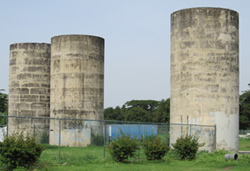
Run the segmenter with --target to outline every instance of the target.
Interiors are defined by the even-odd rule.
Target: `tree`
[[[152,121],[150,119],[150,113],[142,108],[138,107],[135,107],[128,109],[126,113],[125,119],[127,120],[125,121],[129,121],[144,122],[148,122]]]
[[[8,108],[8,95],[4,93],[1,93],[5,90],[4,89],[0,89],[0,112],[2,113],[7,112]]]
[[[133,108],[135,107],[140,108],[146,111],[152,112],[153,111],[157,108],[158,104],[158,101],[152,100],[132,100],[125,103],[125,105],[126,108]]]
[[[250,90],[246,90],[245,92],[244,90],[244,93],[240,95],[240,129],[245,129],[243,130],[250,129]],[[249,85],[250,87],[250,84],[248,84]]]
[[[0,115],[3,115],[1,114],[7,115],[8,111],[8,95],[4,93],[1,93],[5,90],[4,89],[0,89]],[[0,117],[0,125],[6,125],[6,117]]]
[[[117,106],[116,108],[109,107],[104,110],[104,116],[105,120],[114,120],[127,121],[148,122],[162,122],[164,123],[169,122],[170,104],[170,99],[158,101],[152,100],[132,100],[127,102],[121,107]]]
[[[165,123],[168,122],[169,124],[170,118],[170,98],[166,99],[168,100],[161,100],[158,104],[158,106],[154,113],[154,115],[152,119],[153,122]]]
[[[121,121],[125,119],[125,117],[124,117],[122,109],[121,109],[118,105],[115,109],[111,107],[105,109],[104,112],[104,119],[107,120],[121,120]]]

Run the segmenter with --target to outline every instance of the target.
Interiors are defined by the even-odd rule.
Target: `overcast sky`
[[[217,7],[233,9],[239,12],[240,24],[240,91],[248,89],[248,83],[250,83],[250,61],[248,49],[250,50],[250,0],[39,0],[6,0],[0,2],[0,55],[1,59],[0,64],[0,89],[5,89],[8,93],[9,53],[9,45],[13,43],[29,42],[50,43],[50,38],[56,35],[67,34],[86,34],[100,36],[105,39],[105,107],[121,105],[130,100],[135,99],[151,99],[158,100],[170,98],[170,16],[172,12],[185,8],[198,7]]]

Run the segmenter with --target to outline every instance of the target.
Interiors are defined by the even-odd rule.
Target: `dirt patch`
[[[225,167],[224,170],[231,170],[235,168],[236,167],[233,166],[229,167]]]

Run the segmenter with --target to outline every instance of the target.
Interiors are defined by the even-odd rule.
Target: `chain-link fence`
[[[140,148],[137,152],[137,159],[147,159],[143,151],[143,143],[145,139],[160,136],[169,146],[177,138],[183,135],[194,135],[200,138],[200,143],[205,143],[205,146],[201,149],[212,151],[215,147],[215,136],[216,128],[214,126],[183,124],[153,123],[134,122],[124,121],[91,120],[81,119],[51,118],[46,117],[12,116],[1,116],[6,118],[6,127],[2,127],[0,130],[0,139],[2,134],[7,136],[17,132],[22,132],[23,134],[36,137],[38,143],[44,144],[46,150],[42,154],[52,161],[62,163],[73,162],[78,153],[83,153],[86,159],[105,158],[111,158],[108,148],[110,143],[123,134],[136,139],[141,142]],[[171,132],[173,137],[170,139]],[[88,148],[81,148],[86,147]]]
[[[199,143],[204,145],[198,149],[201,150],[203,150],[211,152],[212,151],[216,148],[216,127],[212,125],[205,125],[187,124],[172,124],[170,126],[170,130],[171,140],[170,142],[171,144],[175,142],[177,138],[183,136],[187,135],[191,135],[196,137],[199,138]]]

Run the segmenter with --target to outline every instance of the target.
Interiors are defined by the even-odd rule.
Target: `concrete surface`
[[[103,120],[104,100],[104,39],[99,37],[84,35],[63,35],[54,37],[51,40],[51,86],[50,113],[50,117],[61,118],[89,119],[98,120]],[[62,124],[62,133],[64,133],[64,129],[73,129],[84,128],[83,122],[81,123],[76,123],[72,121],[64,121]],[[53,135],[58,134],[54,132],[59,126],[57,121],[51,121],[50,124],[50,144],[54,144]],[[98,133],[102,133],[102,126],[100,123],[99,129],[92,130]],[[74,146],[69,139],[68,143],[64,145]],[[91,137],[90,135],[85,137]]]
[[[50,44],[40,43],[19,43],[10,45],[9,84],[9,98],[8,115],[21,116],[44,117],[49,117],[50,89]],[[49,132],[49,126],[48,121],[43,120],[21,119],[9,118],[9,133],[11,134],[15,132],[22,131],[26,134],[33,135],[35,127],[35,133],[38,139],[42,136],[44,132]]]
[[[170,123],[185,123],[190,124],[213,125],[217,125],[216,134],[216,149],[225,149],[231,151],[238,151],[239,110],[239,32],[238,13],[229,9],[215,8],[192,8],[182,10],[175,12],[171,15],[171,90]],[[182,134],[179,129],[170,131],[170,139],[171,143],[175,142],[176,138]],[[202,136],[199,141],[203,141]],[[210,147],[206,150],[212,150]]]

